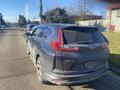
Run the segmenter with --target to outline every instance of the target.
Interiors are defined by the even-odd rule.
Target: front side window
[[[36,28],[33,33],[33,36],[38,36],[39,34],[42,30],[42,28]]]
[[[34,29],[32,33],[32,36],[36,36],[37,29]]]

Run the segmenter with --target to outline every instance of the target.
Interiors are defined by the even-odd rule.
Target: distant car
[[[32,32],[32,28],[38,24],[29,24],[27,25],[26,26],[26,32]]]
[[[60,85],[68,85],[90,81],[98,78],[105,74],[106,71],[108,67],[108,60],[109,54],[108,43],[107,39],[103,36],[101,32],[98,31],[98,28],[94,27],[85,27],[68,24],[44,24],[38,26],[33,30],[32,34],[28,33],[26,33],[27,37],[26,41],[27,45],[27,51],[31,58],[36,68],[37,72],[37,76],[40,82],[42,83],[46,80],[55,84]]]
[[[6,28],[8,26],[6,25],[1,25],[1,28]]]

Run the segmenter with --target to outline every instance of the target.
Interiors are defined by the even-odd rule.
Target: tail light
[[[101,46],[104,48],[108,48],[108,44],[106,43]]]
[[[63,39],[62,34],[62,30],[58,30],[58,40],[56,41],[52,40],[51,45],[54,50],[57,51],[70,52],[76,52],[80,51],[80,48],[71,48],[67,47],[69,48],[64,48],[63,45]]]

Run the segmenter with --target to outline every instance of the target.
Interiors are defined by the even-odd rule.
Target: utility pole
[[[29,12],[28,14],[29,9],[29,5],[27,3],[25,6],[25,14],[26,20],[28,20],[28,16]]]
[[[39,15],[40,19],[40,23],[44,22],[43,21],[42,19],[43,15],[43,9],[42,0],[38,1],[41,3],[39,4],[40,6],[39,5],[40,9]]]
[[[87,0],[84,0],[83,5],[83,17],[85,20],[86,16],[86,10]]]

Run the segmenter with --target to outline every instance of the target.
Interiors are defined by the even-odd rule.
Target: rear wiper
[[[75,42],[75,44],[92,44],[94,42],[90,41],[83,41],[79,42]]]

